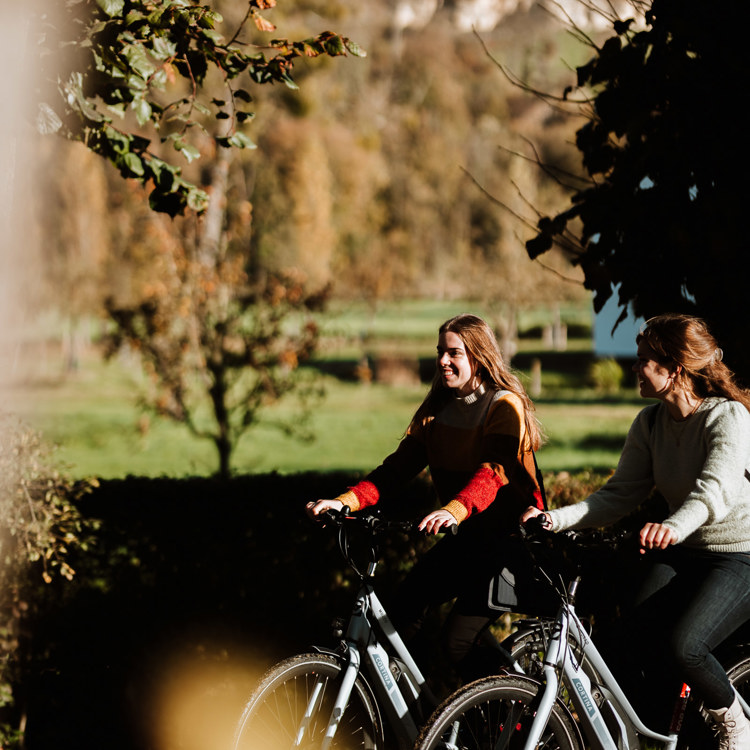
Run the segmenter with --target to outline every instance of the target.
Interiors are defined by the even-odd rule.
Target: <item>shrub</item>
[[[612,358],[606,358],[597,360],[591,364],[588,374],[589,380],[592,386],[599,391],[607,393],[612,393],[616,392],[621,388],[624,376],[622,368],[618,362]]]
[[[73,504],[74,499],[89,488],[90,483],[73,483],[52,467],[49,448],[43,443],[39,435],[11,416],[0,414],[0,746],[7,749],[20,741],[19,725],[21,709],[14,704],[14,686],[21,676],[23,658],[21,654],[22,626],[40,599],[41,589],[56,578],[72,579],[75,573],[67,561],[69,551],[75,545],[85,543],[86,525]]]
[[[588,471],[575,474],[564,472],[545,477],[545,487],[549,508],[557,508],[573,504],[582,500],[600,488],[608,478],[604,474]]]

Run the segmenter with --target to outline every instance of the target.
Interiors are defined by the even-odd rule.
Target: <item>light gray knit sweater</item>
[[[750,414],[740,402],[713,397],[705,399],[694,414],[684,421],[675,421],[661,404],[648,406],[639,413],[630,428],[616,472],[605,485],[582,502],[549,512],[554,530],[605,526],[623,517],[642,503],[655,486],[668,502],[669,514],[663,523],[676,532],[679,543],[695,548],[726,552],[750,550],[750,474],[745,475],[750,468]]]

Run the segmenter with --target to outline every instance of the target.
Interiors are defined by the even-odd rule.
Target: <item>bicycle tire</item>
[[[737,659],[727,666],[725,663],[727,674],[733,686],[746,702],[750,702],[750,650],[746,646],[743,653],[739,654]]]
[[[460,689],[439,706],[421,730],[414,750],[478,750],[486,748],[503,748],[507,750],[518,750],[523,748],[533,719],[541,685],[524,676],[506,675],[478,680]],[[581,750],[583,743],[579,731],[565,706],[558,700],[554,706],[538,750]]]
[[[288,750],[293,747],[308,748],[319,747],[326,730],[343,672],[341,661],[331,654],[307,653],[294,656],[279,662],[267,672],[245,705],[234,735],[233,750]],[[331,746],[337,750],[384,750],[384,744],[382,724],[369,689],[361,678],[357,678],[348,704]],[[314,687],[319,684],[322,690],[306,730],[300,740],[298,733]]]

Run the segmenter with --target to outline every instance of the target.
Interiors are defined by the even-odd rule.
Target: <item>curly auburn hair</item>
[[[735,374],[722,361],[723,353],[703,319],[684,314],[668,313],[649,318],[636,338],[637,345],[643,342],[655,353],[655,358],[661,365],[670,369],[681,367],[676,379],[683,387],[701,397],[718,396],[741,402],[750,412],[750,392],[737,385]]]

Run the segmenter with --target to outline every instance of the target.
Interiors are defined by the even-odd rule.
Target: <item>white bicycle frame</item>
[[[394,731],[399,749],[408,750],[413,747],[419,728],[410,707],[415,705],[426,690],[425,679],[387,615],[371,584],[366,581],[374,575],[375,563],[370,563],[365,581],[358,592],[345,636],[346,664],[341,685],[333,707],[321,750],[328,750],[343,716],[358,675],[364,665],[377,701],[377,706],[385,712],[389,727]],[[299,730],[295,747],[301,744],[309,720],[316,712],[322,684],[316,686],[305,714],[305,721]],[[398,680],[391,670],[392,657],[398,658],[401,674]],[[381,642],[376,636],[377,631],[381,636]]]
[[[546,726],[560,688],[561,676],[577,712],[578,720],[592,747],[601,750],[619,750],[623,747],[630,747],[628,737],[634,730],[644,737],[661,742],[666,750],[675,750],[678,736],[677,730],[665,736],[646,727],[625,695],[576,614],[574,602],[578,579],[570,585],[568,600],[560,608],[552,635],[547,645],[543,663],[544,689],[524,750],[536,750]],[[582,667],[584,652],[587,661],[599,676],[600,681],[597,685]],[[738,695],[745,714],[750,716],[750,706]],[[610,721],[616,728],[609,726],[599,704],[608,710]]]

